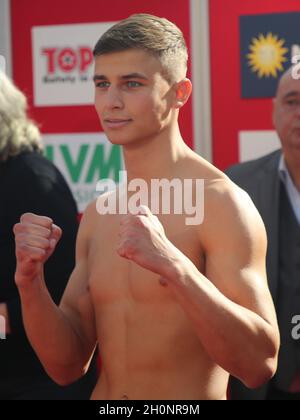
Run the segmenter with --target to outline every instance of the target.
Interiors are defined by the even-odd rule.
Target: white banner
[[[111,27],[114,23],[106,23],[86,24],[76,24],[32,27],[33,72],[34,78],[34,106],[90,105],[94,103],[93,72],[93,56],[92,52],[96,43],[103,33]]]
[[[120,146],[111,145],[104,133],[89,133],[71,134],[54,134],[43,135],[43,139],[46,149],[46,157],[54,163],[60,170],[66,179],[71,189],[78,206],[79,212],[82,213],[90,202],[97,198],[99,194],[96,191],[96,184],[101,179],[111,179],[117,183],[119,182],[119,176],[124,167],[122,155]]]
[[[256,159],[266,155],[280,148],[281,146],[280,141],[277,134],[275,130],[262,130],[252,131],[243,131],[239,132],[239,162],[244,162]]]

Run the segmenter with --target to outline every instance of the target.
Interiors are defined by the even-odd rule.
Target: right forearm
[[[20,222],[14,226],[16,249],[16,266],[15,281],[20,293],[24,325],[29,339],[40,360],[48,373],[55,381],[62,385],[75,381],[83,374],[87,364],[86,345],[77,329],[80,328],[80,319],[75,328],[67,315],[55,305],[46,287],[43,274],[46,261],[51,257],[62,234],[62,230],[56,226],[51,218],[30,213],[26,213],[21,216]]]
[[[60,308],[55,305],[47,289],[43,277],[33,280],[31,288],[25,288],[19,287],[19,293],[21,298],[23,319],[26,332],[31,344],[48,374],[57,382],[63,384],[73,381],[83,374],[82,359],[83,361],[81,340],[70,322]]]

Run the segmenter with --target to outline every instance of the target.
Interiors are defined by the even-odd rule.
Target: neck
[[[134,179],[142,179],[149,183],[154,179],[171,178],[175,177],[176,169],[177,164],[188,154],[189,149],[182,139],[178,125],[167,133],[162,133],[155,137],[144,141],[136,145],[124,146],[123,150],[125,165],[129,182]]]

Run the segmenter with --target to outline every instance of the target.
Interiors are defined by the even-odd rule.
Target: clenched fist
[[[177,257],[179,252],[167,238],[163,227],[158,218],[152,214],[149,208],[145,206],[141,206],[138,216],[129,214],[122,219],[119,234],[120,239],[117,251],[120,256],[134,262],[140,266],[146,269],[162,276],[167,276],[172,263]]]
[[[57,244],[61,237],[62,233],[61,229],[53,223],[53,221],[49,217],[39,216],[31,213],[27,213],[21,216],[20,222],[14,226],[14,230],[16,246],[16,253],[17,265],[15,279],[18,287],[22,287],[30,285],[35,278],[43,273],[43,265],[53,253]]]

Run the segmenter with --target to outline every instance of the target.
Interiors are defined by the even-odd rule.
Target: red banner
[[[240,159],[239,146],[239,133],[251,130],[272,130],[272,99],[242,99],[241,84],[240,17],[246,15],[254,15],[300,11],[300,0],[290,0],[286,2],[279,0],[209,0],[210,9],[211,63],[212,89],[212,117],[213,139],[213,152],[214,164],[223,169],[236,162]]]
[[[108,22],[115,22],[135,13],[148,13],[168,18],[179,26],[183,32],[189,47],[190,45],[190,18],[189,1],[175,0],[171,2],[156,0],[147,1],[135,0],[109,0],[89,0],[82,2],[76,2],[69,0],[11,0],[12,34],[12,54],[14,74],[14,79],[19,87],[27,93],[30,100],[31,112],[34,119],[40,123],[43,133],[69,133],[96,132],[100,130],[98,119],[92,106],[58,106],[44,107],[34,106],[33,99],[34,95],[33,74],[33,57],[31,31],[34,26],[44,26]],[[183,136],[189,145],[193,146],[192,113],[191,100],[182,111],[180,122]],[[84,60],[89,60],[82,49],[81,53]],[[51,58],[51,51],[44,51]],[[70,51],[71,59],[74,52]]]

